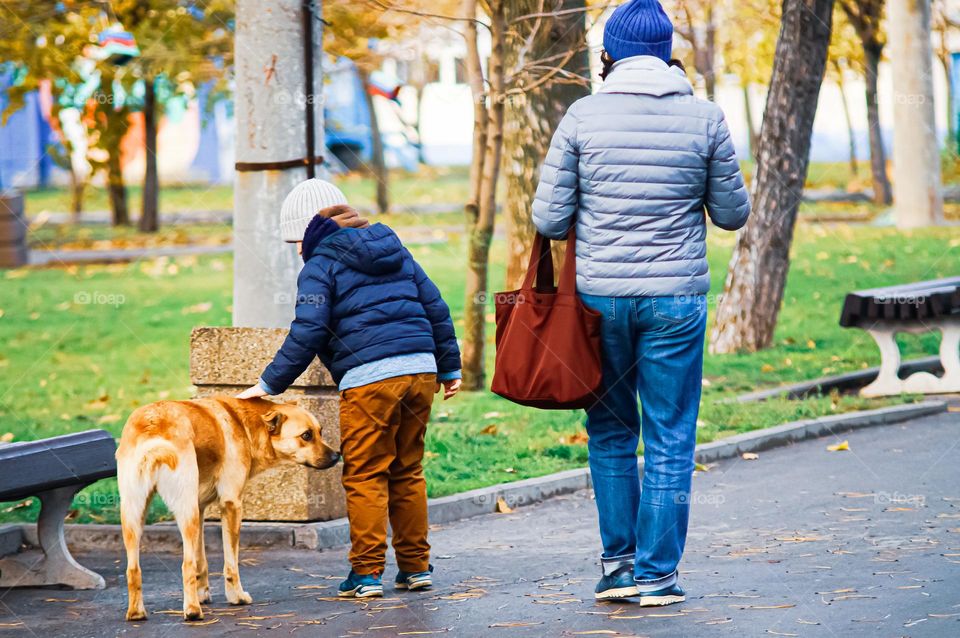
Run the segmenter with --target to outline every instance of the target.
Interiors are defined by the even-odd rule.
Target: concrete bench
[[[849,293],[844,301],[840,322],[842,327],[857,327],[868,331],[875,340],[881,352],[880,370],[876,379],[861,390],[861,395],[869,397],[895,395],[905,392],[934,394],[960,392],[960,277],[955,277],[873,289]],[[944,372],[942,378],[928,372],[916,372],[902,380],[898,374],[901,362],[899,348],[894,337],[898,333],[921,333],[935,330],[941,331],[940,359]]]
[[[0,559],[0,588],[55,585],[67,586],[76,589],[102,589],[105,585],[102,577],[78,564],[71,555],[66,545],[64,534],[64,521],[74,496],[79,490],[98,480],[116,475],[115,453],[116,447],[113,437],[104,430],[90,430],[84,432],[40,440],[0,446],[0,501],[18,500],[37,495],[42,504],[37,523],[37,532],[42,558],[17,554]]]

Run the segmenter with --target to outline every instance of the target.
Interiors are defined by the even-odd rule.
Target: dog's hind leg
[[[252,603],[252,597],[243,588],[240,581],[238,556],[239,550],[239,541],[242,513],[242,506],[239,496],[235,499],[221,500],[222,518],[222,534],[223,542],[225,590],[227,601],[233,605],[243,605]]]
[[[144,523],[146,506],[150,499],[152,489],[133,468],[128,468],[121,462],[118,468],[122,533],[127,559],[127,568],[126,573],[128,592],[128,608],[125,620],[132,621],[145,620],[147,616],[142,595],[142,576],[139,558],[139,547]]]
[[[198,596],[198,540],[202,532],[198,497],[199,475],[194,451],[190,451],[179,455],[176,471],[160,469],[158,485],[158,492],[175,518],[182,537],[183,547],[182,579],[183,585],[183,612],[185,620],[201,620],[203,615]]]
[[[209,572],[208,563],[205,551],[204,532],[204,520],[206,505],[201,503],[199,510],[200,523],[197,544],[198,551],[197,570],[197,582],[198,598],[201,603],[210,603],[212,600],[209,583]]]

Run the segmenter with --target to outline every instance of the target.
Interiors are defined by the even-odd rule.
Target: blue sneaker
[[[634,579],[634,567],[633,556],[628,557],[620,557],[613,559],[601,559],[603,575],[595,589],[595,600],[613,600],[622,599],[638,595],[638,591]]]
[[[396,589],[415,591],[432,587],[432,579],[433,565],[429,565],[427,571],[419,572],[408,572],[401,570],[398,573],[395,580],[395,585]]]
[[[370,597],[383,597],[383,588],[380,574],[376,573],[364,575],[357,574],[351,569],[349,576],[339,585],[338,592],[339,597],[365,598]]]
[[[685,592],[677,583],[670,586],[656,591],[640,593],[640,606],[661,606],[668,605],[685,601]]]

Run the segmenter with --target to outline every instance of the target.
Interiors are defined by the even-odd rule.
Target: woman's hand
[[[258,384],[250,387],[238,394],[235,398],[240,399],[250,399],[262,397],[267,395],[267,392]]]
[[[451,398],[459,392],[462,384],[462,379],[452,379],[438,383],[437,382],[436,392],[440,392],[442,386],[444,392],[443,401]]]

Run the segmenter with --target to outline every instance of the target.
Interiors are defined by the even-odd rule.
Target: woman
[[[604,37],[606,73],[600,91],[573,104],[560,122],[545,160],[533,208],[533,221],[539,231],[551,239],[562,239],[573,224],[576,228],[577,288],[585,304],[602,313],[603,395],[587,413],[589,460],[599,516],[603,575],[595,590],[597,599],[639,596],[641,605],[666,605],[686,599],[677,579],[677,567],[685,545],[700,393],[709,273],[706,256],[705,208],[714,225],[733,231],[744,225],[751,207],[722,110],[713,103],[696,98],[681,68],[669,64],[674,28],[657,0],[633,0],[617,8],[606,23]],[[642,423],[645,469],[641,488],[636,458]]]

